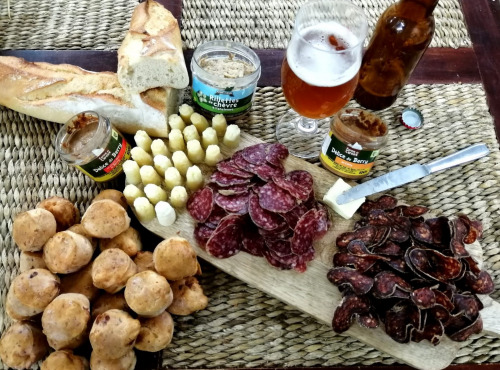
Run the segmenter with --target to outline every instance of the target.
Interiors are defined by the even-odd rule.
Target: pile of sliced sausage
[[[471,220],[463,214],[452,220],[446,217],[423,219],[428,210],[425,206],[398,206],[395,198],[384,196],[375,201],[366,201],[359,210],[363,218],[355,224],[355,230],[340,235],[336,241],[339,252],[334,255],[333,262],[334,268],[329,271],[327,278],[341,290],[343,298],[333,317],[333,331],[340,333],[346,331],[356,319],[360,325],[370,328],[378,327],[380,320],[384,325],[386,333],[398,342],[405,343],[412,341],[419,342],[426,339],[436,346],[445,334],[455,341],[463,341],[482,330],[482,322],[479,312],[483,307],[476,294],[490,294],[495,288],[490,274],[480,268],[467,251],[464,244],[469,244],[481,237],[482,229],[480,222]]]
[[[307,263],[314,258],[313,241],[322,237],[329,228],[328,212],[324,206],[315,200],[313,188],[313,178],[307,171],[299,170],[286,173],[282,162],[288,157],[288,150],[282,144],[257,144],[234,153],[232,157],[219,163],[207,186],[194,193],[187,202],[187,209],[191,216],[198,222],[194,231],[197,242],[210,254],[218,258],[228,258],[241,250],[253,255],[265,257],[270,264],[280,269],[294,269],[301,272],[305,271]]]

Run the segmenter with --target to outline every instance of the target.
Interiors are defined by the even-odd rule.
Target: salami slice
[[[252,172],[256,174],[259,178],[265,181],[270,181],[274,177],[281,177],[284,175],[285,171],[283,167],[281,165],[277,166],[273,166],[266,163],[265,163],[253,168],[252,167]]]
[[[249,192],[246,193],[235,195],[226,196],[219,193],[215,194],[215,203],[223,209],[229,213],[240,214],[244,214],[248,213],[248,204]]]
[[[258,144],[242,149],[242,157],[247,161],[253,164],[260,165],[265,163],[267,154],[267,148],[270,144],[262,143]]]
[[[194,231],[194,235],[195,239],[201,247],[205,247],[208,240],[214,231],[214,229],[204,224],[198,223],[195,227]]]
[[[298,261],[297,256],[293,255],[284,256],[280,256],[270,250],[266,250],[265,252],[265,256],[268,261],[271,265],[280,269],[287,270],[294,269],[297,265]]]
[[[244,227],[242,237],[242,249],[246,252],[252,255],[261,257],[264,256],[264,252],[266,249],[266,244],[264,239],[257,231],[255,227]]]
[[[283,145],[279,143],[275,143],[270,145],[267,147],[267,153],[266,158],[267,162],[273,165],[277,166],[281,164],[281,162],[287,158],[289,154],[288,149]]]
[[[278,256],[283,257],[292,255],[290,240],[285,240],[282,239],[278,240],[266,240],[266,244],[269,249],[275,254]]]
[[[290,238],[293,234],[293,230],[291,229],[286,225],[286,227],[284,228],[278,228],[274,230],[265,230],[260,228],[258,229],[258,233],[263,236],[266,240],[282,240]]]
[[[246,184],[250,183],[250,179],[237,176],[233,175],[229,175],[222,172],[217,171],[212,174],[210,181],[222,187],[226,187],[238,185]]]
[[[217,170],[225,174],[245,178],[251,178],[255,175],[240,168],[230,159],[219,162],[216,166]]]
[[[294,230],[294,234],[291,240],[291,248],[293,253],[299,255],[304,254],[310,247],[314,239],[314,235],[316,231],[317,219],[316,214],[318,210],[311,209],[302,216],[299,220]]]
[[[294,198],[286,191],[282,189],[275,184],[271,182],[263,186],[258,189],[259,201],[260,206],[268,211],[280,213],[285,213],[291,210],[296,204],[295,198]]]
[[[228,215],[220,220],[220,221],[217,227],[217,231],[219,231],[225,228],[226,227],[236,225],[244,225],[246,220],[244,216],[240,215],[236,215],[232,214],[234,215]]]
[[[307,263],[313,260],[315,256],[315,250],[313,246],[311,246],[304,254],[297,256],[297,265],[295,266],[295,270],[302,273],[306,271],[307,267]]]
[[[207,224],[211,224],[217,226],[222,219],[228,215],[226,211],[216,204],[215,203],[212,211],[206,221]]]
[[[295,228],[296,225],[301,216],[306,213],[309,209],[304,203],[301,203],[294,207],[293,209],[286,213],[282,214],[282,216],[286,221],[291,228]]]
[[[245,184],[241,185],[237,185],[229,187],[221,188],[218,189],[217,192],[222,195],[227,196],[234,195],[238,195],[246,193],[249,191],[249,185],[251,184]]]
[[[239,223],[237,224],[233,224],[220,229],[220,226],[213,232],[211,236],[208,240],[205,248],[208,253],[213,256],[217,258],[227,258],[232,256],[239,252],[241,244],[241,227]]]
[[[189,213],[196,221],[200,222],[204,222],[208,218],[212,211],[214,206],[214,196],[213,191],[210,187],[206,187],[199,190],[192,194],[187,203],[186,207]]]
[[[292,171],[283,176],[274,176],[273,179],[274,183],[284,190],[288,191],[291,195],[297,199],[304,201],[308,199],[313,187],[313,180],[312,176],[309,172],[301,170],[295,170],[297,171]]]
[[[255,174],[254,170],[260,165],[258,165],[254,164],[247,161],[243,156],[242,151],[237,151],[239,152],[234,153],[232,157],[232,161],[236,166],[245,171],[248,172]]]
[[[286,220],[277,213],[267,211],[260,206],[258,196],[254,193],[250,193],[248,204],[248,209],[250,217],[255,225],[261,229],[270,230],[277,230],[286,226]]]

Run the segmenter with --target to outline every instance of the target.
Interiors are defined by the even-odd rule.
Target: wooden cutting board
[[[305,274],[294,271],[281,271],[269,265],[265,258],[255,257],[243,252],[226,259],[218,259],[211,256],[198,246],[193,236],[195,222],[185,210],[178,212],[175,224],[169,227],[160,226],[156,220],[143,225],[152,232],[164,238],[179,235],[189,240],[199,256],[227,273],[272,296],[312,316],[330,327],[334,311],[342,297],[337,288],[327,280],[326,275],[332,264],[332,256],[336,251],[335,240],[338,235],[352,229],[356,219],[345,220],[333,212],[330,214],[333,225],[326,235],[314,244],[317,253],[315,259],[309,263]],[[373,347],[386,353],[414,367],[424,369],[441,369],[447,367],[456,356],[462,344],[444,337],[437,347],[426,341],[418,343],[400,344],[390,338],[381,328],[373,329],[362,328],[355,323],[346,333]],[[309,171],[314,178],[314,188],[317,199],[321,199],[338,178],[327,170],[290,155],[285,163],[286,172],[298,169]],[[225,157],[230,156],[234,151],[263,141],[242,132],[242,139],[239,149],[230,150],[222,146],[221,149]],[[488,314],[492,319],[486,322],[496,323],[495,316],[500,317],[499,303],[488,301]]]

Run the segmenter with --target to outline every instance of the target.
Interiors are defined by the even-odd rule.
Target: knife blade
[[[430,162],[426,164],[414,164],[388,173],[359,185],[355,186],[339,195],[336,200],[337,204],[342,205],[354,200],[390,189],[415,181],[432,173],[436,172],[462,164],[464,164],[483,157],[489,154],[489,149],[484,143],[476,144],[450,155]]]

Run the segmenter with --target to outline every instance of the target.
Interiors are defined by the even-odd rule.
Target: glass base
[[[318,157],[320,152],[321,144],[325,136],[328,132],[330,124],[330,118],[318,120],[308,118],[301,116],[291,108],[286,114],[282,116],[276,127],[276,135],[278,142],[286,146],[291,154],[297,157],[306,159],[310,159]]]

